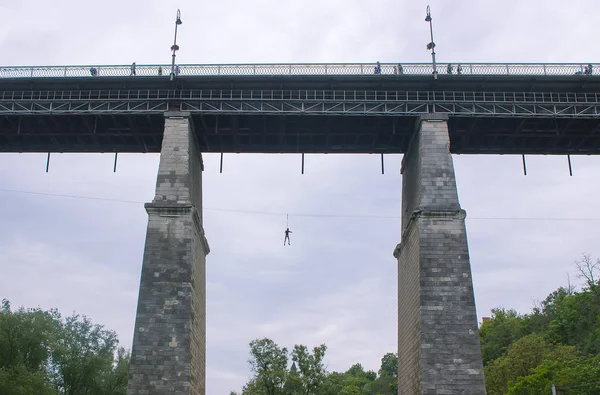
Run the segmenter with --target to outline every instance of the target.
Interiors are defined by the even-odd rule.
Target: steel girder
[[[503,92],[420,91],[412,92],[390,91],[312,91],[296,90],[292,91],[236,90],[156,90],[108,91],[0,91],[0,115],[11,115],[126,114],[156,114],[171,110],[177,110],[208,114],[253,114],[276,115],[280,114],[381,116],[410,115],[429,113],[442,113],[460,117],[503,117],[600,118],[600,94],[594,93]]]

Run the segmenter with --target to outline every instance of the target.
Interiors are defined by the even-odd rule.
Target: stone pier
[[[190,113],[172,112],[165,114],[165,123],[155,196],[152,202],[144,205],[149,217],[145,245],[129,375],[128,395],[205,395],[206,320],[205,258],[209,251],[202,224],[202,176],[203,166],[201,154],[197,148]]]
[[[447,117],[440,114],[427,114],[418,119],[414,136],[402,163],[403,184],[402,189],[402,239],[393,254],[398,260],[398,395],[426,395],[456,394],[485,395],[483,369],[465,224],[465,211],[460,208],[452,158],[449,149],[449,139]]]

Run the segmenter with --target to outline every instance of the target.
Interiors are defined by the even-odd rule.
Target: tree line
[[[57,310],[45,311],[39,308],[24,309],[23,307],[13,310],[8,300],[3,300],[0,309],[0,394],[17,395],[125,395],[126,391],[130,356],[126,350],[118,347],[118,340],[115,332],[94,324],[87,317],[74,314],[63,318]]]
[[[558,395],[600,395],[600,261],[585,255],[576,264],[579,277],[585,282],[579,289],[569,284],[554,291],[525,315],[511,309],[494,308],[490,317],[480,325],[480,335],[487,395],[551,395],[553,386]],[[85,316],[74,314],[65,318],[56,310],[45,311],[39,308],[12,308],[8,300],[3,300],[0,309],[0,394],[23,395],[126,395],[130,354],[119,343],[115,332],[93,323]],[[267,338],[252,340],[249,345],[251,378],[238,393],[232,391],[230,395],[395,395],[398,391],[398,359],[395,353],[384,354],[378,371],[367,370],[358,362],[343,372],[328,371],[325,362],[327,346],[322,344],[313,348],[297,344],[290,351]]]
[[[589,255],[584,255],[581,260],[575,262],[579,277],[584,280],[584,285],[578,290],[569,283],[566,287],[560,287],[535,306],[530,313],[522,315],[511,309],[497,308],[492,310],[492,316],[480,325],[480,334],[487,395],[551,395],[553,385],[557,394],[598,395],[600,391],[600,260],[593,261]],[[254,340],[250,344],[250,355],[249,364],[253,376],[240,393],[231,391],[230,395],[383,395],[398,393],[397,371],[398,361],[396,354],[388,353],[383,356],[378,372],[364,370],[361,364],[357,363],[344,372],[329,372],[324,368],[323,361],[327,347],[323,345],[314,348],[311,354],[305,345],[295,345],[289,356],[286,348],[282,348],[268,338]]]
[[[584,282],[583,286],[578,290],[569,283],[566,287],[560,287],[535,306],[530,313],[522,315],[511,309],[498,308],[493,310],[491,319],[481,324],[480,331],[486,386],[488,395],[542,395],[551,394],[553,384],[558,395],[568,394],[589,395],[600,394],[600,284],[598,280],[600,269],[600,260],[593,261],[589,255],[584,255],[576,264],[578,275]]]
[[[366,371],[360,363],[353,364],[346,372],[340,373],[327,371],[323,361],[327,348],[325,344],[315,347],[311,351],[304,345],[295,345],[290,354],[286,347],[281,347],[269,338],[254,339],[249,345],[250,349],[250,355],[249,364],[254,376],[242,389],[241,395],[347,395],[374,394],[388,395],[397,394],[397,382],[398,360],[396,355],[392,353],[385,354],[381,360],[381,367],[377,373],[370,370]],[[240,395],[233,391],[229,395]]]

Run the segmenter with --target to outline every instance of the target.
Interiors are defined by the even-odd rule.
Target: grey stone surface
[[[420,118],[409,149],[403,159],[402,240],[395,250],[394,255],[398,260],[398,356],[399,360],[398,383],[398,393],[404,395],[485,394],[483,370],[465,225],[465,214],[459,203],[452,159],[449,150],[449,139],[446,119],[430,115]]]
[[[165,121],[165,127],[154,201],[145,205],[149,216],[143,261],[128,386],[128,395],[176,395],[205,395],[205,349],[206,317],[205,258],[209,251],[202,225],[202,159],[196,145],[191,123],[187,113],[167,113]]]

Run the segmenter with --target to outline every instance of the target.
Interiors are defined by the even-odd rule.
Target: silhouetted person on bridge
[[[90,74],[93,76],[97,76],[97,69],[95,67],[91,67],[90,70]]]
[[[159,66],[158,71],[158,75],[161,76],[162,76],[163,73],[162,68],[163,67]]]
[[[381,66],[379,61],[378,60],[374,70],[374,74],[381,74]]]
[[[136,74],[136,64],[137,63],[133,62],[130,68],[131,71],[130,76],[135,76]]]
[[[589,75],[591,75],[593,71],[593,67],[592,64],[588,64],[588,66],[584,68],[584,74]]]
[[[452,64],[448,64],[447,67],[447,74],[451,74],[453,73],[453,69]]]
[[[462,73],[462,66],[459,64],[457,68],[457,74],[461,75]]]
[[[288,243],[288,245],[290,245],[290,239],[289,234],[293,232],[291,231],[288,227],[285,231],[284,246],[285,244],[286,239]]]

